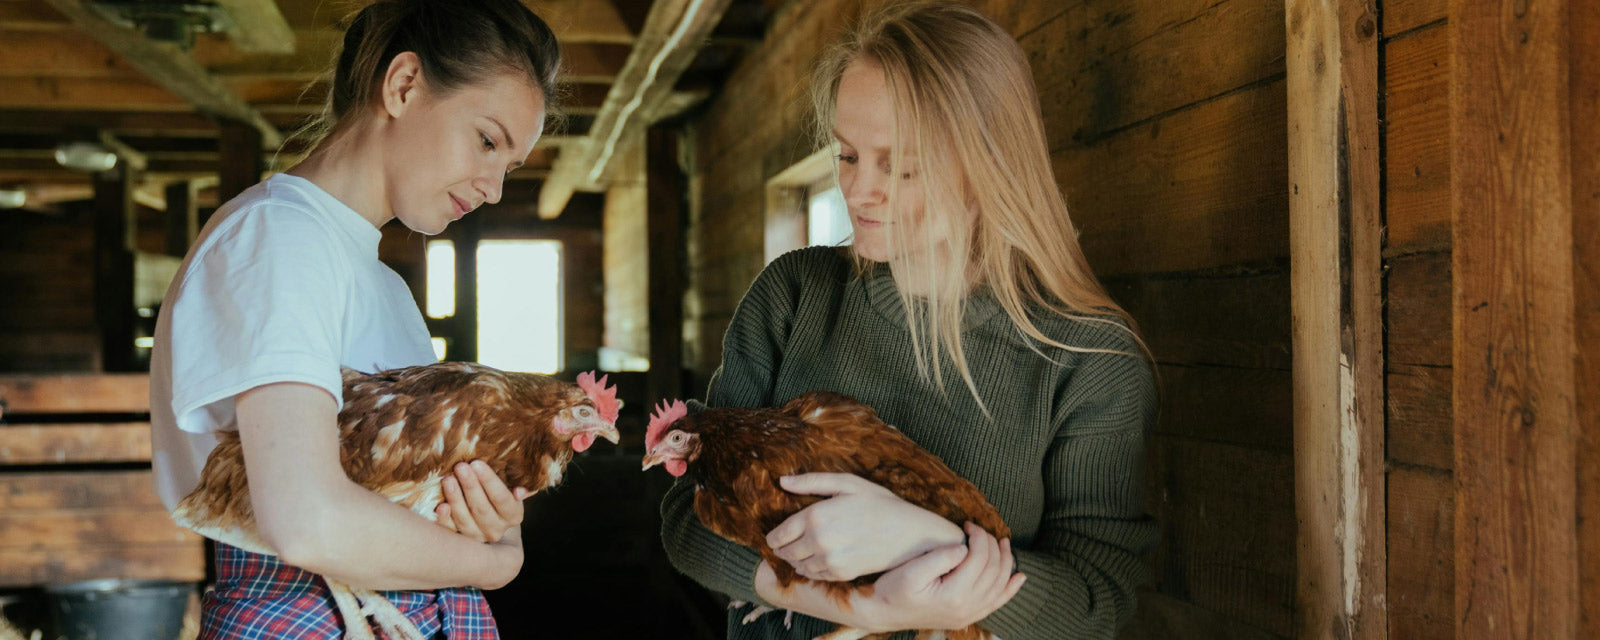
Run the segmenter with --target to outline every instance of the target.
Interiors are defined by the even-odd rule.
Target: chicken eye
[[[671,442],[675,444],[680,444],[685,436],[680,432],[673,434],[671,438]]]
[[[590,417],[592,413],[591,409],[587,407],[581,407],[578,412],[579,416],[585,418]]]

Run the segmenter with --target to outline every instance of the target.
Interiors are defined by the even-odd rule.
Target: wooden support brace
[[[1377,12],[1372,0],[1290,0],[1286,6],[1291,278],[1293,318],[1293,376],[1298,585],[1296,606],[1299,638],[1387,638],[1383,377],[1379,139],[1377,115]]]

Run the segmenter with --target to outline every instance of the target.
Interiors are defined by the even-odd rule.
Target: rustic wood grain
[[[1453,481],[1450,473],[1426,469],[1396,468],[1388,473],[1388,573],[1389,637],[1399,640],[1450,640],[1456,637],[1454,620]]]
[[[1576,319],[1576,416],[1582,431],[1579,441],[1579,475],[1578,500],[1581,637],[1600,637],[1600,463],[1600,362],[1600,146],[1593,143],[1600,138],[1600,3],[1593,0],[1573,0],[1569,13],[1571,80],[1572,191],[1574,254],[1573,258]]]
[[[21,465],[103,463],[116,462],[148,462],[151,458],[150,427],[148,423],[134,423],[0,424],[0,464]]]
[[[110,509],[130,509],[144,511],[163,508],[154,491],[154,482],[151,470],[129,470],[125,471],[8,471],[0,474],[0,509],[7,512],[65,510]]]
[[[1385,165],[1387,242],[1384,253],[1390,256],[1414,252],[1448,250],[1450,245],[1450,222],[1449,53],[1448,30],[1439,25],[1387,44],[1385,51]]]
[[[1458,639],[1576,638],[1580,613],[1576,531],[1577,425],[1574,403],[1574,272],[1570,126],[1568,2],[1526,3],[1513,0],[1454,0],[1450,1],[1453,195],[1454,418],[1456,458],[1455,608]]]
[[[1451,312],[1451,255],[1447,253],[1423,253],[1388,260],[1387,286],[1388,296],[1386,312],[1388,347],[1387,361],[1389,366],[1424,366],[1449,367],[1452,361]]]
[[[1379,65],[1376,4],[1360,0],[1329,2],[1291,0],[1287,5],[1287,58],[1291,271],[1293,334],[1295,480],[1298,526],[1296,637],[1386,638],[1385,447],[1382,316],[1383,312],[1380,144],[1378,114]]]
[[[145,413],[149,411],[149,374],[67,374],[34,376],[24,375],[0,375],[0,401],[5,404],[7,413],[32,414],[57,413]]]
[[[1454,465],[1452,396],[1451,392],[1452,372],[1450,368],[1397,365],[1391,367],[1385,375],[1386,393],[1386,415],[1388,426],[1387,458],[1394,462],[1428,467],[1439,470],[1450,470]]]
[[[1107,278],[1104,283],[1113,298],[1135,317],[1143,336],[1159,362],[1174,364],[1209,365],[1286,371],[1291,367],[1289,278],[1286,271],[1274,270],[1240,275],[1187,273],[1174,275]]]
[[[60,549],[38,548],[0,548],[0,587],[34,587],[44,584],[54,584],[112,577],[132,579],[156,579],[198,581],[205,577],[204,547],[197,543],[153,545],[101,545],[81,547],[73,553],[63,553]]]
[[[1022,38],[1019,42],[1030,58],[1044,111],[1051,149],[1091,144],[1126,126],[1153,119],[1250,84],[1280,76],[1284,70],[1284,4],[1275,2],[1219,3],[1209,0],[1139,0],[1130,2],[1090,2],[1074,4],[1059,17]]]
[[[1384,37],[1396,37],[1422,26],[1446,20],[1448,0],[1384,0],[1382,15]]]
[[[1092,147],[1067,149],[1053,154],[1055,175],[1064,191],[1085,252],[1096,273],[1102,277],[1149,273],[1179,272],[1242,264],[1269,265],[1289,254],[1289,234],[1285,83],[1276,82],[1228,95],[1140,127],[1125,130]]]

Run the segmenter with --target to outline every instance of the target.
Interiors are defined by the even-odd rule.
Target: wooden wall
[[[1449,43],[1444,0],[1408,0],[1385,2],[1381,25],[1382,97],[1386,240],[1383,256],[1386,275],[1386,369],[1388,489],[1388,594],[1390,637],[1425,640],[1457,637],[1454,621],[1454,502],[1452,418],[1451,178],[1450,149]]]
[[[1290,379],[1284,15],[1281,3],[1215,3],[1196,0],[1064,3],[981,0],[975,3],[1015,34],[1030,58],[1041,95],[1054,164],[1091,263],[1118,300],[1141,322],[1160,363],[1164,407],[1150,450],[1148,508],[1164,522],[1161,546],[1150,558],[1156,581],[1127,637],[1271,638],[1292,634],[1295,581],[1295,530]],[[789,2],[772,20],[766,42],[736,69],[721,95],[692,126],[694,137],[686,364],[703,377],[716,368],[722,334],[736,303],[762,267],[764,181],[813,150],[804,136],[808,74],[817,52],[864,9],[858,1]]]

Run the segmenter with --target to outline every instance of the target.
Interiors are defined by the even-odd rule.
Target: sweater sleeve
[[[1016,551],[1018,570],[1029,577],[1019,594],[980,625],[1007,640],[1079,638],[1111,638],[1136,610],[1136,589],[1148,572],[1141,558],[1155,544],[1159,529],[1144,512],[1141,491],[1144,472],[1144,439],[1156,416],[1157,400],[1153,375],[1147,361],[1135,355],[1085,354],[1056,400],[1055,434],[1041,469],[1046,483],[1045,506],[1039,528],[1029,548]],[[1128,349],[1138,353],[1129,340]]]
[[[777,260],[760,274],[739,304],[724,337],[721,364],[710,381],[706,405],[713,407],[767,407],[773,404],[772,389],[798,298],[798,281],[794,276],[798,255],[792,253]],[[753,589],[754,574],[762,558],[756,551],[720,537],[703,525],[693,510],[694,483],[680,478],[667,492],[661,505],[662,543],[673,566],[706,587],[749,602],[762,602]]]

